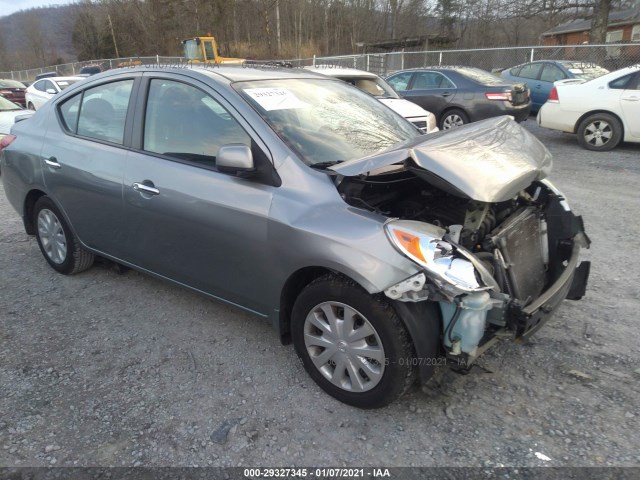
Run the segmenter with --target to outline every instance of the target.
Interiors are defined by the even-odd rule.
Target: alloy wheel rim
[[[334,385],[346,391],[359,393],[371,390],[380,382],[384,373],[385,365],[385,355],[382,343],[374,327],[360,312],[345,304],[333,301],[320,303],[310,311],[305,320],[304,327],[304,340],[308,355],[317,370]]]
[[[38,213],[37,224],[39,236],[44,252],[51,261],[56,264],[61,264],[65,261],[67,254],[67,243],[65,233],[59,220],[55,214],[49,209],[43,209]]]
[[[584,134],[584,138],[587,143],[593,146],[599,147],[608,143],[613,135],[613,130],[608,122],[602,120],[598,120],[588,124],[585,129]]]
[[[454,127],[463,125],[464,123],[463,119],[459,115],[455,114],[453,114],[446,117],[443,122],[443,129],[449,129]]]

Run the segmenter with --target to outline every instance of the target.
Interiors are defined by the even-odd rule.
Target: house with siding
[[[640,45],[640,8],[630,9],[610,12],[608,22],[608,28],[606,40],[607,43],[627,43],[638,42]],[[591,26],[591,19],[580,19],[559,25],[541,34],[541,39],[544,46],[554,46],[577,45],[589,43],[589,34]]]

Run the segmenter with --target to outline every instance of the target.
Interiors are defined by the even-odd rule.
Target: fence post
[[[530,58],[530,62],[533,62],[534,61],[534,57],[535,49],[533,48],[531,49]]]
[[[404,70],[405,60],[405,51],[403,47],[401,54],[401,70]]]
[[[316,67],[316,56],[314,53],[313,57],[313,61],[312,66],[315,67]]]
[[[159,54],[157,54],[156,57],[156,63],[159,67],[160,62],[159,59]]]
[[[443,65],[442,64],[442,56],[443,52],[441,50],[439,53],[439,66]]]
[[[356,69],[357,67],[357,59],[356,55],[353,55],[353,68]]]
[[[366,71],[369,72],[370,70],[370,56],[371,55],[367,54],[366,59]]]

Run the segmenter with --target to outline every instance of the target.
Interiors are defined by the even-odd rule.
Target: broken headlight
[[[392,220],[385,225],[385,231],[391,242],[399,252],[424,268],[426,273],[436,285],[442,289],[448,296],[452,296],[489,289],[492,282],[486,281],[486,272],[478,272],[478,268],[482,270],[471,254],[460,247],[443,239],[446,231],[439,227],[421,222],[406,220]]]

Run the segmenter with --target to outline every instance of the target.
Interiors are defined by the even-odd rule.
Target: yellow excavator
[[[187,61],[193,63],[218,64],[243,64],[246,59],[224,57],[220,56],[217,43],[215,37],[210,36],[200,36],[186,39],[181,42],[183,47],[184,56]]]

